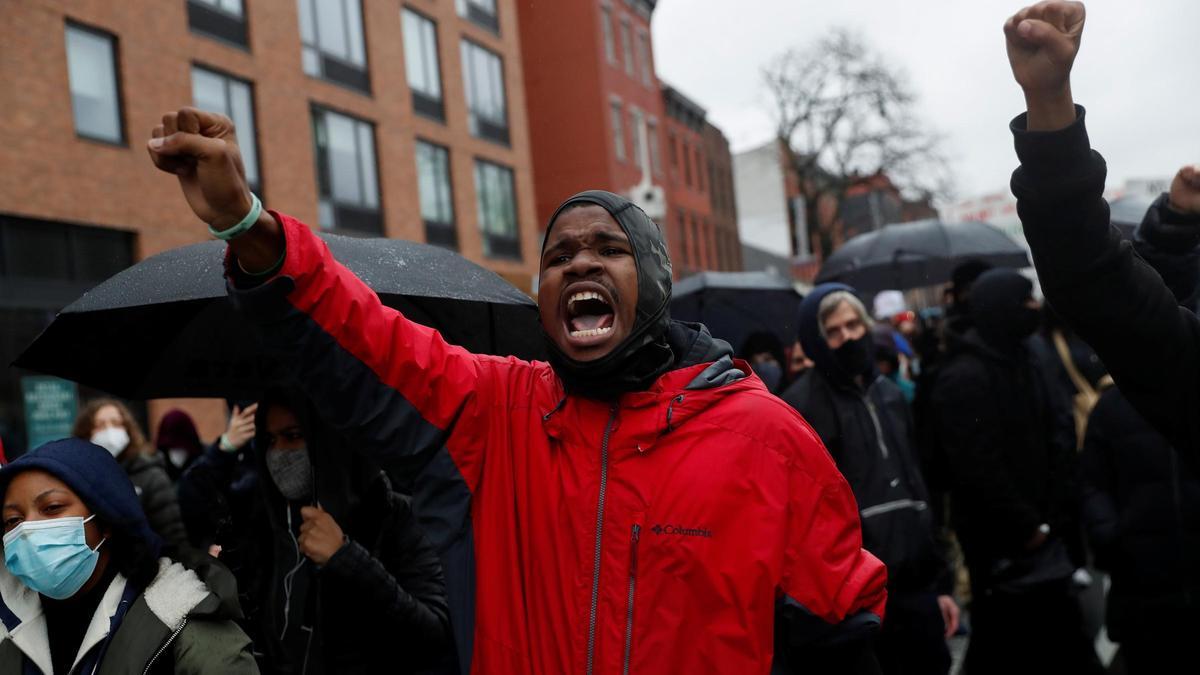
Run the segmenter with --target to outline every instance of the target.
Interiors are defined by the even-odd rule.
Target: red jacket
[[[854,615],[878,622],[886,599],[884,565],[862,549],[858,512],[851,491],[813,431],[794,410],[768,393],[744,362],[721,359],[667,372],[648,391],[625,394],[615,404],[565,395],[559,379],[547,363],[471,354],[381,304],[374,293],[336,261],[304,224],[277,214],[284,227],[288,255],[280,273],[263,287],[234,293],[263,326],[271,344],[298,360],[297,376],[324,414],[384,464],[420,466],[414,501],[428,533],[444,558],[460,657],[474,674],[681,673],[766,674],[772,661],[775,612],[782,602],[830,627]]]

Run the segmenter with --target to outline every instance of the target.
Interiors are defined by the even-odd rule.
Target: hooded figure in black
[[[939,444],[949,468],[952,517],[970,569],[973,588],[973,635],[966,662],[971,673],[1009,673],[1035,665],[1049,672],[1093,673],[1098,666],[1090,640],[1084,632],[1078,603],[1070,594],[1071,575],[1082,563],[1075,491],[1074,424],[1067,402],[1027,343],[1039,324],[1038,306],[1032,297],[1032,282],[1014,271],[999,269],[982,274],[972,287],[970,309],[973,327],[950,341],[950,353],[931,393]],[[1032,663],[1025,655],[1040,654]]]
[[[914,426],[908,405],[899,386],[877,372],[869,315],[850,287],[839,284],[823,284],[815,288],[801,303],[799,325],[801,346],[815,365],[780,396],[802,414],[820,437],[853,489],[862,519],[864,547],[887,564],[889,599],[882,633],[875,642],[883,673],[947,673],[951,664],[944,634],[957,623],[957,609],[951,596],[953,583],[938,542],[914,443]]]
[[[222,502],[214,499],[214,520],[225,528],[216,538],[222,557],[237,575],[248,623],[264,673],[339,673],[416,672],[442,664],[451,652],[447,599],[440,560],[420,529],[406,497],[394,492],[386,475],[348,447],[345,440],[321,423],[309,401],[292,390],[271,390],[259,402],[253,453],[258,475],[256,505],[251,513],[216,514]],[[232,463],[210,451],[183,476],[195,493],[218,495],[232,477]]]

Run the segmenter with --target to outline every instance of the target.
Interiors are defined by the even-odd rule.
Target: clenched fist
[[[311,561],[319,566],[325,565],[329,560],[346,542],[343,531],[331,515],[319,507],[306,506],[301,509],[301,515],[303,519],[298,540],[299,548]]]
[[[1200,165],[1194,165],[1181,168],[1173,180],[1168,197],[1170,208],[1181,213],[1190,214],[1200,214]]]
[[[1015,79],[1024,91],[1029,111],[1029,129],[1034,130],[1048,130],[1066,127],[1074,121],[1074,104],[1071,96],[1070,79],[1071,70],[1079,50],[1087,11],[1082,3],[1057,0],[1049,0],[1027,7],[1008,19],[1004,26],[1009,60]]]
[[[250,212],[252,203],[233,123],[225,116],[187,107],[163,115],[162,124],[154,128],[147,147],[151,159],[159,169],[177,176],[187,202],[195,214],[214,229],[220,231],[234,226]],[[278,260],[283,250],[282,238],[273,217],[264,211],[251,230],[231,241],[234,254],[248,271],[268,269]]]

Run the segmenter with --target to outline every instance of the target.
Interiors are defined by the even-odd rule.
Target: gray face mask
[[[313,491],[313,475],[307,447],[294,450],[269,450],[266,454],[266,463],[269,474],[282,495],[290,501],[305,501],[311,498]]]

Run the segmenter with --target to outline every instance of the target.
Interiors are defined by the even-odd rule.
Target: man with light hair
[[[861,518],[865,548],[884,561],[889,569],[887,614],[875,646],[883,673],[948,673],[951,662],[945,639],[957,630],[958,608],[951,595],[952,577],[936,543],[934,523],[915,448],[912,415],[900,388],[877,372],[871,318],[865,306],[849,286],[828,283],[815,288],[801,304],[799,326],[801,347],[816,365],[781,396],[804,416],[822,439],[855,494]]]

